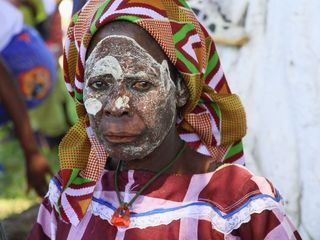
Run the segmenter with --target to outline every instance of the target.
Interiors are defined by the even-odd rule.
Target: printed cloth
[[[33,240],[56,239],[62,240],[69,239],[89,240],[94,239],[122,239],[126,240],[133,239],[171,239],[192,240],[199,239],[206,240],[210,239],[219,240],[225,239],[232,240],[244,239],[249,240],[275,239],[280,240],[298,240],[302,238],[283,211],[280,195],[268,180],[262,177],[255,176],[242,166],[234,164],[227,164],[213,172],[201,174],[177,176],[168,174],[160,176],[132,205],[131,224],[128,229],[115,228],[111,223],[112,215],[118,204],[114,187],[114,171],[105,171],[95,188],[93,199],[85,216],[80,224],[76,226],[62,222],[52,207],[57,201],[62,189],[62,176],[59,175],[51,181],[49,193],[40,208],[39,216],[29,238]],[[129,170],[121,172],[119,176],[119,188],[122,198],[131,198],[155,173]]]
[[[83,98],[82,94],[84,83],[85,55],[91,39],[98,29],[110,22],[115,20],[130,21],[142,27],[155,39],[184,79],[190,94],[189,100],[183,110],[182,119],[178,119],[177,126],[181,138],[188,143],[195,150],[201,153],[212,157],[215,161],[243,163],[243,149],[241,140],[246,131],[246,122],[244,110],[238,97],[231,93],[222,69],[213,40],[197,19],[184,0],[155,0],[151,1],[133,0],[91,0],[74,17],[67,33],[64,55],[64,66],[66,86],[71,95],[77,99],[77,109],[79,120],[62,141],[59,148],[62,183],[62,191],[56,208],[64,221],[77,225],[84,216],[91,201],[94,187],[102,172],[108,155],[93,134],[82,102]]]
[[[26,26],[20,33],[12,37],[12,38],[8,45],[0,52],[0,56],[4,61],[8,69],[14,78],[18,87],[24,98],[27,108],[31,109],[36,107],[43,103],[50,94],[55,84],[56,78],[56,64],[53,56],[46,46],[44,42],[36,31]],[[0,102],[0,124],[9,120],[9,116],[4,106]]]

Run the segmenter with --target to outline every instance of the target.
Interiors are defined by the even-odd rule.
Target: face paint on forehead
[[[92,59],[96,59],[94,53],[91,53],[93,54],[89,56],[93,58],[88,58],[88,65],[92,65],[93,63],[93,67],[89,74],[88,78],[97,77],[109,74],[113,76],[114,79],[119,80],[123,77],[123,73],[122,69],[118,61],[115,57],[111,56],[106,56],[103,58],[94,63],[90,62],[94,60]]]
[[[85,78],[87,79],[94,76],[106,74],[106,70],[110,74],[112,74],[115,79],[117,79],[125,74],[125,75],[136,74],[139,72],[139,68],[148,68],[148,73],[159,74],[159,69],[161,64],[156,61],[147,51],[132,38],[126,36],[120,35],[112,35],[106,37],[99,42],[95,47],[86,62],[85,73]],[[140,71],[140,76],[142,73]]]

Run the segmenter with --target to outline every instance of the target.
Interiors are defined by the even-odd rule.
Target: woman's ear
[[[187,87],[182,76],[179,74],[178,73],[176,84],[176,103],[178,108],[180,108],[186,105],[187,102],[189,97],[189,92]]]

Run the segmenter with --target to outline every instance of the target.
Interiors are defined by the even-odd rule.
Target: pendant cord
[[[141,194],[144,190],[150,186],[159,176],[171,168],[176,162],[180,157],[184,151],[186,147],[186,143],[184,141],[183,145],[172,161],[170,161],[168,165],[167,165],[163,168],[146,183],[135,195],[130,201],[129,203],[126,203],[121,200],[121,198],[118,186],[118,178],[119,172],[123,162],[122,160],[119,161],[116,169],[115,178],[115,189],[118,200],[121,208],[126,207],[130,207]]]

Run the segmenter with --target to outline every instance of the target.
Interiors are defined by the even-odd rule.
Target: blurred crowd
[[[52,0],[5,0],[0,2],[0,13],[2,24],[0,31],[0,128],[13,124],[2,141],[13,136],[18,138],[24,153],[26,165],[26,173],[29,188],[33,188],[39,196],[43,196],[47,190],[46,175],[51,173],[47,159],[42,155],[40,148],[44,146],[56,146],[68,129],[76,121],[76,116],[73,101],[65,89],[62,71],[58,61],[63,53],[61,19],[58,9],[59,2]]]

